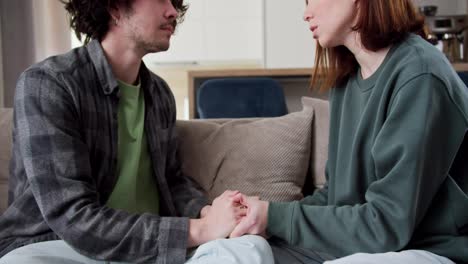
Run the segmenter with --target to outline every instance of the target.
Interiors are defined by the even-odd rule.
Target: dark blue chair
[[[462,81],[464,82],[467,87],[468,87],[468,72],[457,72],[457,73]]]
[[[223,79],[214,79],[203,82],[199,88],[197,94],[197,108],[199,118],[237,118],[260,117],[275,117],[287,114],[287,110],[284,93],[282,88],[278,82],[270,78],[227,78]]]

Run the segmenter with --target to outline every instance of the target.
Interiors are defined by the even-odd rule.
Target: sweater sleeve
[[[303,198],[300,202],[301,204],[310,205],[327,205],[328,201],[328,179],[329,171],[328,162],[327,162],[325,170],[325,175],[326,181],[323,187],[319,189],[316,189],[312,195],[309,195]]]
[[[422,74],[410,80],[396,91],[389,105],[386,119],[372,146],[373,169],[376,181],[370,184],[365,193],[365,203],[350,205],[312,205],[300,202],[280,203],[270,203],[268,215],[268,233],[283,239],[290,244],[330,253],[336,256],[342,256],[358,252],[367,252],[371,253],[400,250],[409,242],[416,227],[422,220],[439,188],[447,176],[451,164],[463,139],[467,124],[460,119],[460,114],[448,95],[446,86],[437,78],[430,74]],[[340,177],[340,175],[330,175],[330,177]]]
[[[305,197],[300,201],[301,204],[308,205],[325,205],[327,204],[328,190],[328,185],[327,183],[322,187],[324,188],[316,189],[313,194]]]

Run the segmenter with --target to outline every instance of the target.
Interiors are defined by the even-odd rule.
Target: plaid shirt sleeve
[[[171,99],[170,104],[170,115],[171,123],[174,124],[173,129],[170,134],[168,146],[166,173],[168,174],[167,179],[169,188],[173,198],[174,204],[179,215],[192,218],[198,218],[201,210],[205,206],[209,204],[205,193],[199,185],[193,179],[182,172],[180,159],[178,153],[178,136],[175,124],[176,120],[176,106],[174,98],[170,92],[169,93]],[[165,81],[159,78],[160,85],[168,91],[170,89]]]
[[[99,195],[92,173],[88,149],[82,138],[79,113],[76,99],[63,80],[61,75],[39,68],[26,70],[19,79],[15,101],[15,129],[17,133],[17,142],[22,156],[30,190],[34,196],[43,217],[52,230],[62,239],[80,253],[95,259],[127,262],[162,263],[185,263],[188,229],[188,219],[181,217],[161,217],[148,214],[136,215],[106,207],[99,203]],[[183,201],[188,201],[187,206],[191,205],[191,209],[183,209],[183,213],[192,214],[196,209],[198,202],[191,202],[188,195],[182,195],[184,186],[190,186],[189,181],[183,180],[174,157],[170,162],[172,171],[178,176],[172,183],[174,192],[181,198],[177,199],[180,208]]]

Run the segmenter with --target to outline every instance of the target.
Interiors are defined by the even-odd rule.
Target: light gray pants
[[[244,236],[240,238],[216,240],[200,246],[185,264],[219,264],[217,263],[238,264],[244,263],[253,264],[274,264],[271,248],[263,238],[256,236]],[[310,258],[304,259],[300,255],[288,254],[279,254],[275,253],[276,264],[305,263],[342,264],[452,264],[456,264],[445,257],[439,256],[429,252],[420,250],[408,250],[400,252],[391,252],[379,254],[372,254],[358,253],[342,258],[323,262],[323,258],[319,257],[315,260]],[[0,260],[0,264],[97,264],[112,263],[110,262],[97,261],[79,254],[63,241],[49,241],[29,245],[17,249],[9,253]],[[314,256],[320,256],[315,253]]]
[[[278,239],[273,238],[269,240],[273,253],[275,264],[456,264],[445,257],[440,256],[427,251],[419,250],[408,250],[400,252],[390,252],[378,254],[373,254],[359,253],[337,259],[329,254],[299,247],[290,245],[283,241]]]
[[[232,264],[255,264],[274,263],[271,249],[266,240],[261,237],[249,235],[234,239],[224,239],[212,241],[202,245],[198,248],[185,264],[217,264],[221,263]],[[0,259],[0,264],[107,264],[116,262],[96,261],[80,254],[62,240],[41,242],[25,246],[12,251]]]
[[[355,254],[342,258],[330,261],[323,262],[325,264],[456,264],[449,259],[445,257],[440,256],[427,251],[419,250],[407,250],[400,252],[391,252],[376,254],[371,254],[359,253]]]

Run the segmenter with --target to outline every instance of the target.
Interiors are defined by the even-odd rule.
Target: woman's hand
[[[249,197],[241,195],[240,203],[247,207],[247,213],[245,217],[243,217],[239,223],[231,233],[229,237],[233,238],[241,236],[245,234],[260,235],[266,238],[266,232],[268,217],[268,209],[269,203],[265,201],[261,201],[258,197]]]

